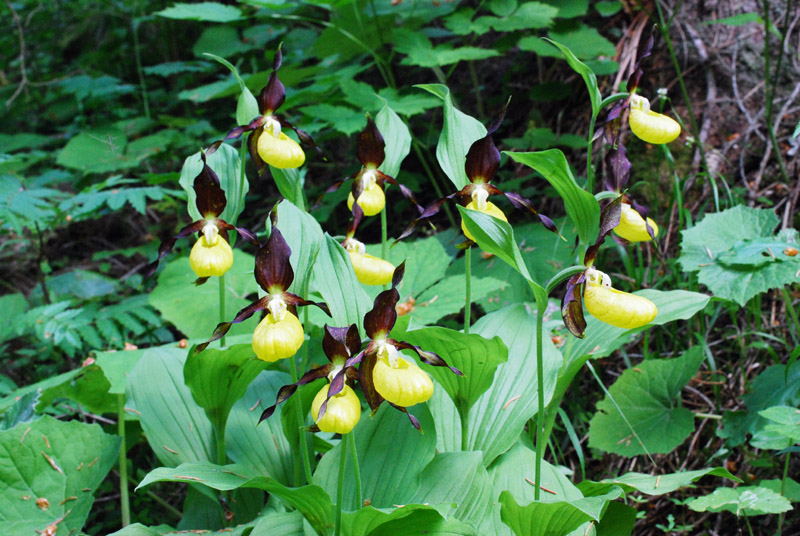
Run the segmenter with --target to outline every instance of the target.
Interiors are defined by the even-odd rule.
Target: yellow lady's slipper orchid
[[[274,308],[270,306],[270,312],[257,326],[253,335],[252,344],[253,349],[259,359],[272,362],[293,356],[300,348],[304,341],[304,333],[302,325],[297,317],[286,309],[284,304],[284,310],[273,313]]]
[[[211,243],[203,236],[196,242],[191,251],[190,256],[190,266],[194,273],[199,277],[221,276],[229,270],[233,263],[233,253],[229,243],[217,235]]]
[[[372,376],[375,389],[384,399],[398,406],[406,407],[427,401],[433,395],[433,382],[426,372],[422,371],[413,360],[407,360],[399,356],[396,348],[390,343],[385,343],[383,348],[379,349]]]
[[[643,242],[653,240],[648,232],[645,221],[639,213],[630,205],[622,202],[621,209],[620,223],[614,229],[614,233],[626,240],[630,242]],[[649,216],[646,221],[653,231],[653,236],[658,236],[659,229],[656,223]]]
[[[361,208],[366,216],[372,216],[380,213],[385,208],[385,194],[382,188],[377,184],[373,178],[364,189],[358,199],[358,204]],[[352,192],[348,194],[347,205],[349,210],[353,209],[354,200]]]
[[[263,131],[257,141],[257,150],[259,155],[264,162],[278,169],[287,169],[300,167],[305,162],[305,155],[303,150],[299,144],[281,131],[280,123],[275,118],[268,118]]]
[[[646,142],[654,144],[665,144],[674,140],[679,136],[681,129],[679,124],[672,118],[662,114],[650,110],[650,104],[648,99],[635,94],[630,97],[630,113],[629,122],[632,132],[639,138]]]
[[[475,188],[472,194],[472,200],[464,207],[470,210],[475,210],[494,217],[503,221],[508,222],[507,218],[500,208],[491,202],[487,200],[488,194],[485,188],[479,187],[480,188]],[[473,241],[476,241],[474,237],[468,231],[462,219],[461,226],[463,232],[466,238]]]
[[[372,286],[379,285],[385,285],[391,282],[395,266],[389,262],[380,258],[367,254],[364,245],[360,242],[351,237],[345,241],[344,246],[348,253],[356,275],[359,281],[363,284]]]
[[[586,280],[584,294],[584,302],[589,313],[599,320],[610,325],[625,329],[637,328],[648,324],[656,318],[658,310],[655,304],[646,298],[617,290],[612,287],[610,277],[606,274],[591,267],[586,273]]]
[[[327,398],[330,384],[328,384],[317,393],[312,403],[311,414],[320,430],[326,432],[345,434],[353,430],[358,423],[361,415],[361,404],[355,392],[346,384],[339,393],[332,396],[328,401],[324,415],[319,419],[320,408]]]

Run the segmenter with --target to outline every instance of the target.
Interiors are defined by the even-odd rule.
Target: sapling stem
[[[131,523],[129,494],[128,485],[126,446],[125,415],[124,405],[126,396],[120,393],[117,397],[118,401],[118,434],[121,440],[119,459],[120,489],[120,502],[122,521],[122,528],[127,526]]]
[[[340,441],[341,451],[337,485],[336,502],[336,511],[334,536],[340,536],[342,513],[343,494],[344,480],[344,476],[346,464],[347,446],[347,442],[344,438]]]
[[[471,254],[472,248],[471,246],[466,249],[464,258],[465,260],[465,299],[464,322],[464,333],[469,335],[471,316]]]
[[[360,468],[358,460],[355,438],[353,433],[346,434],[350,445],[353,467],[353,472],[355,488],[355,496],[357,505],[357,509],[361,509],[363,505],[360,472]]]

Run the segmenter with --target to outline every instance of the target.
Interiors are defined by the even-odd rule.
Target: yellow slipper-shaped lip
[[[614,233],[626,240],[630,242],[643,242],[653,240],[648,232],[645,221],[637,211],[627,203],[623,203],[621,207],[621,215],[619,224],[614,229]],[[652,219],[648,217],[647,222],[653,231],[654,236],[658,236],[659,228]]]
[[[621,291],[612,288],[608,276],[598,270],[594,270],[588,274],[584,292],[584,304],[591,315],[601,321],[610,325],[625,329],[632,329],[644,326],[652,322],[657,317],[657,308],[655,304],[646,298]]]
[[[662,114],[650,110],[649,101],[645,98],[634,94],[631,98],[631,104],[629,122],[632,132],[639,138],[646,142],[653,144],[664,144],[672,142],[679,136],[681,129],[679,124],[672,118]]]

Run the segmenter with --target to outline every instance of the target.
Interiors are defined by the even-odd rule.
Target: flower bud
[[[507,218],[500,208],[489,201],[485,201],[485,207],[479,210],[478,206],[479,200],[474,199],[465,207],[470,210],[475,210],[494,217],[503,221],[508,222]],[[475,239],[468,231],[462,219],[461,227],[464,234],[469,240],[475,241]]]
[[[252,346],[258,358],[265,361],[272,362],[293,356],[300,348],[304,341],[304,333],[302,325],[295,315],[287,311],[279,321],[271,312],[258,324],[253,335]]]
[[[266,163],[278,169],[287,169],[300,167],[305,162],[305,155],[302,149],[298,143],[284,134],[278,127],[273,130],[264,129],[257,141],[257,151],[262,160]]]
[[[632,132],[643,141],[654,144],[666,144],[676,139],[680,133],[681,129],[679,124],[673,119],[665,115],[650,110],[650,105],[648,99],[634,94],[630,100],[630,111],[629,122]]]
[[[653,240],[648,232],[645,221],[638,212],[627,203],[621,204],[621,215],[619,224],[614,229],[614,233],[626,240],[630,242],[643,242]],[[658,236],[659,229],[654,221],[648,217],[647,223],[653,231],[653,236]]]
[[[385,208],[385,194],[378,184],[371,182],[364,189],[359,197],[358,204],[363,211],[365,216],[372,216],[380,213]],[[352,210],[354,200],[352,192],[348,196],[347,205],[349,210]]]
[[[326,432],[345,434],[350,432],[358,424],[361,414],[361,404],[357,396],[351,388],[345,384],[341,392],[336,394],[328,401],[324,415],[319,419],[320,409],[328,394],[330,384],[328,384],[317,393],[312,403],[311,414],[320,430]]]
[[[599,320],[613,326],[625,329],[634,329],[650,323],[657,317],[657,308],[655,304],[646,298],[617,290],[611,287],[611,279],[604,273],[595,269],[590,269],[587,273],[584,294],[584,302],[589,313]]]
[[[375,389],[385,400],[402,407],[408,407],[429,400],[433,393],[433,382],[426,372],[420,369],[413,360],[407,360],[398,356],[396,360],[396,364],[392,364],[388,352],[381,352],[378,356],[373,371],[373,381]]]
[[[225,240],[216,231],[203,234],[193,247],[190,254],[190,266],[194,273],[199,277],[221,276],[229,270],[233,263],[233,253],[229,243]]]

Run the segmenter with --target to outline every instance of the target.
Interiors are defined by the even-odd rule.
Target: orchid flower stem
[[[294,397],[292,402],[295,406],[296,416],[299,428],[298,432],[300,444],[300,456],[302,459],[303,467],[305,472],[306,480],[309,485],[313,484],[313,480],[307,442],[306,433],[304,429],[304,417],[302,409],[302,400],[298,397]],[[289,359],[290,363],[290,371],[293,383],[298,382],[298,374],[294,356]]]
[[[786,488],[786,484],[788,475],[790,456],[791,452],[787,451],[785,455],[785,461],[783,473],[781,483],[781,489],[780,494],[785,497]],[[785,513],[783,512],[779,514],[778,526],[778,530],[777,534],[781,536]]]
[[[219,276],[219,322],[224,324],[225,320],[225,278],[225,274]],[[220,340],[221,347],[226,347],[226,339],[224,335]]]
[[[387,253],[387,226],[388,228],[387,222],[386,207],[380,212],[381,220],[381,259],[386,260]]]
[[[120,503],[123,528],[129,525],[131,521],[127,469],[125,419],[125,412],[124,408],[125,402],[125,395],[119,393],[118,398],[118,434],[121,439],[120,453],[119,458],[120,490]]]
[[[542,290],[538,291],[534,290],[537,307],[536,330],[536,356],[537,378],[537,391],[538,409],[536,419],[536,443],[534,501],[540,500],[542,475],[541,470],[541,464],[546,444],[544,429],[545,406],[544,402],[543,365],[543,319],[546,311],[548,299],[546,293]]]
[[[341,448],[336,497],[336,511],[334,536],[340,536],[342,513],[343,492],[344,484],[344,476],[346,464],[347,446],[347,441],[343,438],[340,442]]]
[[[349,432],[347,435],[352,457],[353,469],[355,488],[355,496],[358,510],[363,506],[362,493],[360,471],[354,434]]]
[[[469,335],[471,316],[471,255],[472,247],[468,247],[465,252],[465,299],[464,322],[464,333]]]
[[[468,446],[469,440],[469,406],[465,404],[457,406],[460,419],[461,429],[461,450],[465,452],[469,450]]]

